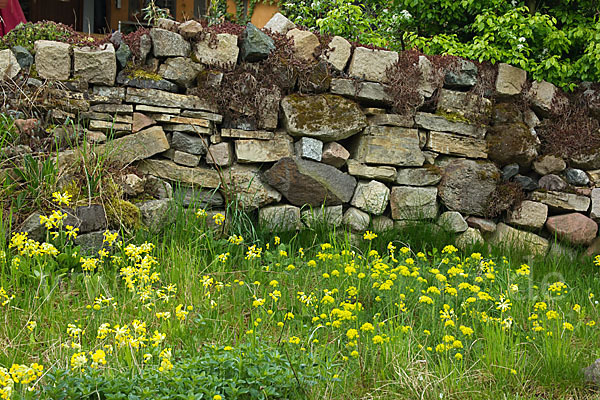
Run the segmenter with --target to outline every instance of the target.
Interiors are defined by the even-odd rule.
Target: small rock
[[[220,33],[215,36],[217,36],[216,45],[212,42],[210,37],[196,43],[194,49],[194,55],[200,63],[213,67],[223,68],[230,70],[234,68],[237,63],[239,53],[239,49],[237,45],[238,39],[236,35],[225,33]]]
[[[576,245],[587,245],[591,243],[597,235],[598,225],[591,219],[580,213],[570,213],[570,214],[551,216],[546,222],[546,227],[551,234],[554,234],[561,239]]]
[[[194,20],[189,20],[184,22],[179,25],[179,34],[186,39],[192,39],[198,34],[203,31],[202,25],[198,22]]]
[[[370,49],[363,47],[357,47],[354,52],[349,68],[349,75],[352,77],[380,83],[388,83],[390,79],[387,74],[388,69],[397,63],[399,58],[398,53],[391,51]]]
[[[340,144],[336,142],[330,142],[325,144],[324,144],[323,148],[321,161],[326,164],[331,165],[337,168],[341,168],[346,162],[350,156],[350,153]]]
[[[468,225],[461,214],[455,211],[448,211],[441,214],[438,219],[437,224],[444,229],[449,232],[456,233],[460,233],[465,231],[468,229]]]
[[[180,132],[175,131],[172,138],[171,143],[171,147],[176,150],[178,150],[192,154],[197,155],[201,155],[205,154],[207,150],[206,145],[204,139],[198,136],[194,136],[190,135]]]
[[[390,190],[387,186],[380,182],[373,180],[369,182],[359,182],[356,187],[353,197],[351,201],[351,205],[371,214],[380,215],[385,211],[389,200]]]
[[[17,61],[21,68],[25,69],[30,67],[34,63],[34,59],[31,53],[25,48],[21,46],[15,46],[11,49]]]
[[[438,189],[434,187],[397,186],[392,188],[390,198],[391,212],[393,220],[412,220],[431,219],[436,217],[438,210],[437,199]]]
[[[498,66],[498,75],[496,81],[496,91],[501,96],[517,96],[522,90],[527,78],[527,72],[519,68],[517,68],[505,63],[500,63]]]
[[[470,227],[456,238],[455,243],[458,248],[462,250],[466,250],[471,246],[484,243],[484,240],[479,230]]]
[[[174,202],[169,199],[162,199],[160,200],[152,200],[137,204],[141,212],[142,220],[144,225],[154,232],[160,231],[163,228],[172,223],[175,219],[175,214],[173,211]]]
[[[247,25],[243,35],[241,47],[241,54],[242,60],[249,62],[257,62],[266,59],[275,48],[273,39],[249,22]]]
[[[522,203],[509,213],[507,220],[509,224],[524,228],[535,229],[539,229],[543,227],[546,222],[548,211],[548,205],[541,203],[527,200],[520,202]]]
[[[594,362],[594,363],[587,367],[583,369],[583,371],[586,381],[591,383],[596,386],[600,386],[600,358]]]
[[[339,205],[335,206],[332,206],[316,208],[311,208],[301,211],[301,218],[307,227],[314,229],[319,226],[336,227],[340,226],[342,224],[343,212],[343,205]]]
[[[145,115],[140,113],[134,112],[133,115],[132,133],[136,133],[146,128],[156,124],[155,120]]]
[[[312,138],[308,137],[303,137],[294,144],[296,155],[306,159],[317,161],[321,161],[322,157],[323,149],[323,142],[317,139]]]
[[[270,231],[293,231],[301,228],[301,217],[300,208],[290,205],[275,205],[262,208],[259,211],[259,224]]]
[[[158,28],[174,32],[177,32],[180,24],[179,22],[169,18],[158,18],[156,21],[155,26]]]
[[[325,54],[320,57],[327,61],[332,67],[338,71],[344,71],[352,52],[352,45],[345,39],[339,36],[334,36],[326,49]]]
[[[548,240],[530,232],[518,230],[503,223],[499,223],[496,230],[488,239],[489,243],[498,246],[506,248],[520,248],[536,255],[543,256],[549,251],[549,244]]]
[[[93,204],[89,206],[81,206],[76,208],[75,213],[80,222],[79,225],[80,233],[84,233],[103,230],[107,228],[108,224],[104,207],[99,204]]]
[[[370,215],[354,207],[350,207],[344,214],[343,219],[343,224],[348,227],[351,231],[356,232],[362,232],[366,231],[369,226],[370,220]]]
[[[100,250],[104,248],[108,248],[104,240],[105,238],[104,231],[97,231],[78,235],[74,240],[75,245],[81,247],[81,251],[82,255],[88,255],[90,256],[97,255]],[[119,233],[117,232],[110,232],[113,233]],[[120,240],[118,236],[117,240]]]
[[[173,197],[173,189],[170,183],[152,175],[146,176],[146,181],[144,187],[144,191],[156,199],[169,199]]]
[[[571,168],[567,168],[565,172],[565,176],[568,183],[575,186],[586,186],[589,182],[589,178],[583,170],[579,169]]]
[[[163,78],[174,82],[178,85],[184,87],[191,87],[195,82],[199,72],[203,70],[203,67],[199,64],[186,57],[176,57],[174,58],[168,58],[160,67],[158,72]]]
[[[224,206],[224,199],[220,192],[213,190],[204,190],[196,188],[192,188],[183,186],[178,186],[174,192],[173,197],[176,202],[186,208],[199,208],[206,209]]]
[[[34,43],[35,53],[35,62],[36,70],[42,79],[57,80],[65,80],[69,79],[71,71],[71,49],[70,44],[53,41],[43,40],[39,40]]]
[[[537,189],[538,188],[538,184],[536,180],[528,176],[518,174],[514,178],[514,182],[519,184],[522,188],[523,190],[528,191],[532,191]]]
[[[567,184],[560,176],[553,174],[549,174],[544,176],[539,180],[538,185],[540,189],[548,190],[553,191],[562,191],[567,188]]]
[[[278,12],[278,13],[274,14],[272,18],[265,24],[264,29],[270,30],[274,33],[285,34],[297,26],[287,18]]]
[[[562,158],[552,155],[546,155],[539,158],[533,162],[533,170],[541,175],[555,174],[563,171],[566,167],[566,163]]]
[[[469,227],[475,228],[485,233],[493,233],[496,229],[496,223],[490,220],[477,217],[469,216],[466,221]]]
[[[143,193],[145,187],[145,183],[144,179],[140,178],[135,174],[128,174],[122,177],[121,185],[126,195],[134,197]]]
[[[456,89],[468,89],[474,86],[477,82],[478,69],[475,64],[469,61],[461,59],[456,67],[446,73],[444,80],[444,87]]]
[[[293,29],[287,32],[286,37],[293,40],[293,46],[296,57],[302,60],[307,61],[311,61],[315,59],[315,55],[314,54],[320,43],[316,35],[311,32],[297,29]]]
[[[154,28],[150,30],[153,52],[154,57],[188,57],[190,52],[191,46],[182,36],[177,33],[167,30],[159,28]]]
[[[393,182],[396,178],[397,172],[395,167],[389,166],[369,166],[361,163],[353,159],[348,159],[347,162],[348,170],[348,174],[361,178],[368,179],[373,179],[381,181],[389,182]]]
[[[177,164],[186,166],[191,167],[196,167],[200,162],[201,157],[200,156],[181,151],[175,150],[173,157],[173,161]]]
[[[573,211],[586,212],[589,208],[591,201],[589,197],[577,195],[576,194],[552,191],[544,192],[537,191],[532,193],[532,200],[541,202],[548,205],[552,210],[561,211]]]
[[[508,181],[519,173],[520,166],[516,163],[512,163],[514,164],[509,164],[503,167],[502,170],[502,177],[504,181]]]
[[[231,143],[227,142],[221,142],[223,143],[214,144],[209,147],[206,157],[207,164],[215,164],[221,167],[231,165],[233,162],[233,152]]]
[[[89,83],[111,86],[114,85],[117,72],[117,68],[114,48],[112,43],[106,43],[98,48],[92,47],[74,47],[73,51],[74,67],[73,75]]]

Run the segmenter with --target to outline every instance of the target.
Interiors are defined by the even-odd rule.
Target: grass
[[[123,398],[173,398],[186,392],[189,398],[249,398],[480,399],[595,398],[599,394],[583,380],[582,369],[599,357],[598,309],[594,296],[600,294],[598,269],[589,258],[548,257],[532,259],[516,250],[476,247],[462,253],[451,246],[453,237],[425,223],[359,240],[322,224],[298,233],[273,233],[250,223],[253,217],[235,210],[228,211],[227,235],[214,228],[211,217],[196,217],[194,210],[178,209],[175,223],[156,235],[143,230],[106,248],[108,254],[84,259],[57,221],[56,238],[47,237],[60,254],[48,255],[34,244],[0,248],[0,284],[7,294],[0,301],[3,321],[0,325],[0,366],[42,364],[44,371],[29,384],[15,384],[13,398]],[[102,324],[109,324],[103,335]]]

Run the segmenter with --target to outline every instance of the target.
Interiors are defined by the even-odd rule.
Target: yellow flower
[[[360,330],[365,332],[374,331],[374,326],[370,323],[366,322],[368,323],[364,323],[360,328]]]
[[[352,329],[348,329],[347,333],[346,331],[346,337],[347,335],[348,339],[353,340],[359,337],[358,332],[356,329],[350,328]]]
[[[373,336],[372,340],[374,344],[380,344],[384,342],[384,341],[383,337],[379,335],[374,335],[376,336]]]
[[[213,216],[213,219],[216,225],[222,225],[223,221],[225,220],[225,216],[223,214],[219,213],[218,213]]]
[[[66,191],[62,193],[58,192],[56,192],[52,193],[52,197],[54,202],[58,205],[62,205],[69,206],[71,201],[72,195],[71,195]]]
[[[364,239],[370,241],[376,238],[377,238],[377,234],[374,233],[370,231],[366,231],[363,236]]]
[[[37,322],[35,321],[29,321],[26,326],[26,327],[29,331],[33,332],[33,331],[37,326]]]
[[[213,400],[222,400],[222,397],[219,395],[217,394],[213,396]]]

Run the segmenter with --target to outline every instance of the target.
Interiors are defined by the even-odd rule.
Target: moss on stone
[[[461,122],[471,124],[474,122],[469,119],[463,114],[456,112],[450,112],[442,110],[436,110],[436,115],[444,117],[447,120],[451,122]]]
[[[128,74],[129,79],[137,79],[146,80],[159,81],[163,79],[162,76],[156,73],[152,72],[142,69],[135,69]]]
[[[141,212],[139,208],[132,203],[128,201],[117,198],[112,200],[107,204],[106,211],[108,221],[111,226],[122,226],[128,229],[136,229],[141,227]]]

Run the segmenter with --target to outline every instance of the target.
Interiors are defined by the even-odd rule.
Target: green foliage
[[[174,368],[166,373],[155,370],[146,370],[141,374],[121,373],[117,372],[110,376],[92,371],[85,374],[74,374],[64,370],[54,371],[46,375],[46,382],[38,398],[49,399],[103,398],[114,399],[212,399],[216,394],[225,399],[303,399],[302,386],[315,384],[319,377],[314,367],[302,365],[296,360],[290,360],[278,350],[258,345],[252,346],[246,345],[229,350],[209,346],[201,348],[200,355],[188,357],[174,363]]]
[[[2,38],[0,40],[0,49],[10,48],[18,45],[23,47],[32,53],[34,50],[34,45],[35,41],[40,40],[68,41],[73,35],[71,31],[66,26],[48,21],[38,23],[33,23],[29,22],[24,24],[19,25]]]
[[[144,18],[148,23],[148,24],[152,25],[156,23],[158,19],[172,19],[169,9],[165,8],[161,8],[156,5],[154,0],[150,0],[145,8],[142,9],[143,14]]]
[[[373,0],[356,5],[338,0],[325,0],[316,2],[301,1],[284,3],[282,7],[284,13],[296,23],[326,34],[342,35],[366,43],[398,50],[417,48],[427,54],[450,54],[480,61],[504,62],[523,68],[536,80],[545,79],[558,85],[572,89],[578,81],[600,81],[600,3],[591,0],[547,1],[543,2],[490,0],[396,0],[392,2]]]

